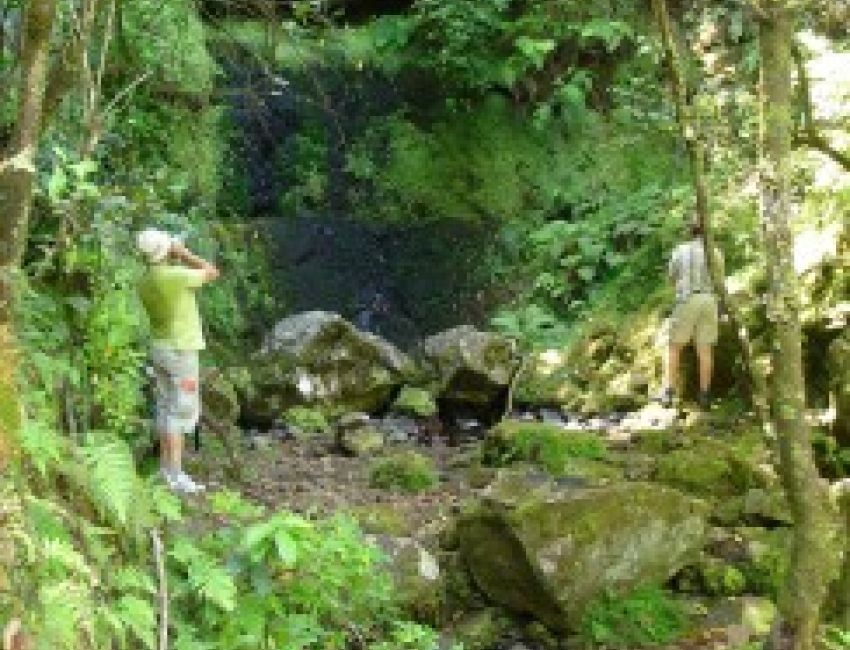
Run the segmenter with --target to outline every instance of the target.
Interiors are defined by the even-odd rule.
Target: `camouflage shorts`
[[[155,348],[150,355],[155,375],[156,413],[156,422],[158,431],[173,434],[190,434],[198,423],[200,412],[199,373],[198,352]]]

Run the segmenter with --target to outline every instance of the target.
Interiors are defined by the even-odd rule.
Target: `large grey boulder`
[[[562,488],[549,484],[524,481],[519,476],[508,474],[491,485],[480,505],[458,518],[457,529],[461,553],[478,587],[493,601],[519,614],[528,614],[557,631],[577,630],[587,606],[596,598],[610,591],[627,591],[639,586],[664,582],[684,566],[703,545],[706,535],[706,509],[701,502],[667,487],[644,483],[627,483],[597,488]]]
[[[373,334],[361,332],[339,315],[320,311],[313,311],[292,316],[279,322],[267,337],[251,368],[252,386],[248,409],[253,418],[273,420],[292,406],[314,406],[337,412],[361,411],[371,413],[384,408],[410,373],[411,361],[389,342]]]
[[[418,348],[417,355],[429,386],[438,398],[479,407],[488,407],[505,391],[517,369],[518,361],[513,342],[498,334],[480,331],[471,326],[460,326],[424,339]]]

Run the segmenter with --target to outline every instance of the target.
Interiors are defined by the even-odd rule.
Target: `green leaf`
[[[124,596],[118,602],[116,607],[119,618],[138,640],[142,642],[144,646],[150,650],[156,650],[156,616],[150,603],[135,596]]]
[[[225,611],[230,612],[236,609],[237,590],[232,577],[221,567],[209,562],[203,562],[190,567],[190,580],[204,598]]]
[[[90,486],[98,504],[113,514],[122,525],[126,524],[136,478],[136,474],[132,456],[126,443],[122,441],[112,441],[104,444],[88,446],[80,448],[80,453],[88,470]]]
[[[138,567],[131,566],[121,567],[115,574],[113,578],[113,582],[116,588],[123,591],[137,591],[151,595],[156,593],[157,589],[152,577],[142,572]]]
[[[578,269],[577,273],[582,280],[586,282],[591,282],[596,275],[596,270],[592,267],[586,266]]]
[[[68,179],[67,175],[62,167],[55,168],[48,181],[47,189],[48,191],[48,197],[53,201],[59,200],[68,187]]]
[[[286,532],[282,530],[278,530],[275,534],[274,539],[279,559],[285,566],[290,567],[295,566],[298,556],[297,549],[297,545],[294,539]]]

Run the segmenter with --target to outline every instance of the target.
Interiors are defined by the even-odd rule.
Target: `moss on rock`
[[[433,395],[424,389],[410,386],[404,386],[391,407],[391,411],[400,414],[423,418],[430,417],[436,415],[438,409],[436,401]]]
[[[526,461],[534,463],[554,476],[576,475],[597,473],[604,476],[603,464],[592,462],[605,460],[607,453],[605,445],[597,434],[588,432],[566,431],[556,425],[540,422],[531,422],[512,420],[505,420],[490,431],[485,441],[482,453],[483,462],[490,466],[503,466],[517,462]],[[612,467],[607,475],[616,476],[616,470]]]
[[[655,478],[660,482],[693,494],[706,497],[711,496],[727,497],[744,494],[750,488],[763,486],[764,482],[763,475],[754,463],[752,451],[748,448],[710,439],[702,439],[697,441],[690,447],[674,450],[659,458]]]
[[[407,492],[417,492],[429,489],[435,486],[438,481],[438,475],[433,459],[413,451],[404,451],[375,461],[370,471],[370,486],[385,489],[397,489]]]
[[[670,578],[702,544],[705,534],[705,510],[701,503],[671,489],[655,485],[635,483],[592,489],[568,490],[528,486],[522,491],[514,491],[514,502],[506,506],[504,500],[485,499],[479,508],[463,516],[458,524],[461,551],[479,587],[494,601],[516,612],[529,614],[556,630],[576,629],[589,602],[606,591],[662,582]]]

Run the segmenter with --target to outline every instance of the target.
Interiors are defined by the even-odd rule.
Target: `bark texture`
[[[56,0],[30,0],[26,6],[23,30],[22,59],[22,83],[16,130],[10,155],[0,164],[0,217],[0,474],[5,470],[16,449],[16,439],[20,424],[21,411],[16,383],[17,359],[13,321],[14,294],[21,260],[26,242],[33,187],[36,172],[34,158],[40,135],[50,49],[50,39],[56,11]]]
[[[708,267],[715,293],[729,318],[738,338],[745,372],[749,375],[752,401],[763,422],[768,420],[766,380],[754,360],[754,353],[748,332],[726,290],[725,281],[715,258],[716,247],[710,210],[705,168],[705,149],[701,135],[701,126],[698,115],[688,101],[688,90],[671,17],[665,0],[651,0],[652,8],[661,35],[666,61],[666,67],[671,86],[678,120],[690,159],[696,204],[697,217],[702,228]]]
[[[793,23],[791,11],[781,2],[763,3],[764,14],[760,20],[761,94],[761,214],[769,281],[769,315],[774,334],[772,369],[772,419],[779,443],[780,471],[794,521],[794,538],[788,581],[780,605],[783,620],[775,635],[796,650],[814,649],[820,614],[830,584],[838,570],[838,517],[831,508],[828,487],[820,478],[813,458],[809,429],[804,418],[805,404],[798,280],[793,264],[793,237],[790,225],[790,204],[788,186],[793,126],[792,56]]]

